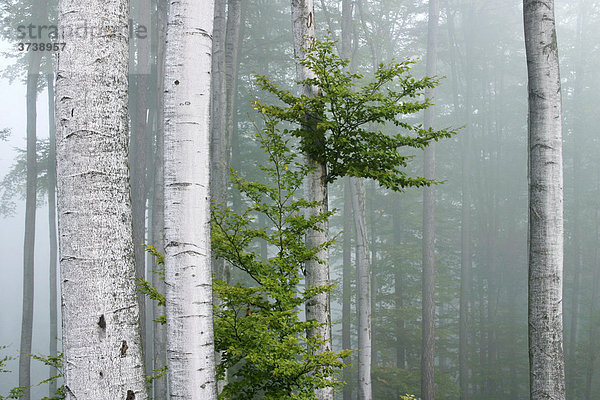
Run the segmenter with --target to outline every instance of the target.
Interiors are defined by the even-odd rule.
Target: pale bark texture
[[[134,247],[134,254],[136,269],[136,278],[145,280],[145,262],[146,256],[144,248],[146,227],[146,212],[147,184],[146,173],[149,160],[147,143],[151,140],[147,115],[149,99],[148,91],[150,63],[150,41],[149,37],[143,39],[132,37],[130,41],[130,60],[135,59],[134,67],[130,74],[130,91],[129,104],[131,121],[129,161],[131,178],[131,189]],[[150,20],[151,5],[149,0],[129,1],[136,6],[131,8],[136,13],[134,20],[144,23]],[[146,325],[146,296],[138,291],[138,300],[140,304],[140,320],[143,348],[146,353],[147,332]],[[149,368],[150,363],[148,351],[145,363]]]
[[[165,47],[167,23],[168,3],[162,0],[157,1],[157,37],[156,60],[156,110],[157,114],[156,131],[156,145],[154,161],[154,187],[151,211],[151,244],[155,246],[160,253],[164,254],[164,139],[164,85],[165,57]],[[167,363],[166,354],[166,345],[167,337],[166,326],[155,321],[166,313],[165,307],[159,306],[157,302],[153,302],[152,308],[153,324],[153,370],[159,370],[165,367]],[[166,400],[168,395],[167,375],[153,381],[154,399],[159,400]],[[166,293],[165,282],[157,272],[152,272],[152,285],[161,293]],[[153,261],[153,271],[157,271],[159,265]]]
[[[352,296],[351,289],[351,274],[352,270],[351,253],[352,217],[352,204],[350,184],[350,177],[344,177],[344,199],[343,222],[343,265],[342,288],[342,348],[345,350],[351,350],[351,300]],[[349,356],[343,361],[348,365],[343,368],[343,379],[346,383],[343,388],[343,400],[352,400],[352,387],[350,384],[352,377],[350,367],[352,363],[352,356]]]
[[[30,372],[32,339],[33,329],[34,281],[35,220],[36,216],[37,178],[37,152],[36,148],[37,140],[36,110],[37,90],[41,57],[40,52],[31,52],[29,56],[27,78],[26,104],[27,122],[26,168],[27,172],[26,179],[26,206],[23,261],[23,289],[21,335],[19,365],[19,386],[24,388],[24,399],[30,399]]]
[[[227,13],[226,14],[227,0],[214,0],[214,16],[212,50],[211,112],[210,116],[211,150],[211,184],[211,190],[212,200],[217,204],[222,204],[226,198],[230,147],[226,129],[226,69],[225,56]],[[224,261],[220,260],[213,260],[214,271],[221,280]]]
[[[53,357],[57,357],[57,343],[58,339],[57,324],[57,254],[56,209],[56,137],[55,114],[55,105],[54,74],[48,74],[46,78],[47,82],[48,96],[49,126],[49,143],[47,173],[49,240],[50,249],[49,260],[49,322],[50,326],[49,333],[49,356]],[[56,380],[49,383],[49,397],[54,396],[57,388]],[[49,377],[55,376],[59,373],[56,368],[50,366],[49,373]]]
[[[435,193],[433,185],[424,188],[423,197],[423,244],[422,267],[422,343],[421,366],[421,394],[422,400],[433,400],[435,396],[434,370],[435,354],[435,303],[434,299],[435,281],[435,249],[434,245],[435,239],[434,221],[435,209]],[[426,75],[431,77],[437,74],[437,44],[439,12],[439,0],[429,0],[428,38],[426,64]],[[424,168],[424,176],[428,179],[435,179],[435,151],[432,143],[425,149]],[[434,118],[434,108],[430,107],[425,110],[424,128],[427,129],[432,127]],[[428,89],[425,96],[432,100],[435,94],[434,89]]]
[[[344,223],[343,250],[342,305],[342,348],[345,350],[351,350],[351,274],[352,268],[351,255],[352,213],[352,203],[351,180],[350,176],[344,179],[344,204],[343,225]],[[350,59],[352,55],[352,21],[353,5],[351,0],[342,0],[342,16],[341,25],[342,29],[341,38],[341,57],[345,59]],[[343,368],[343,379],[346,383],[343,388],[343,400],[351,400],[352,397],[351,374],[350,366],[352,362],[352,356],[348,356],[344,361],[348,365]]]
[[[167,352],[170,399],[209,400],[217,398],[212,311],[212,282],[210,250],[210,195],[209,191],[211,67],[212,35],[214,2],[210,0],[197,1],[186,0],[171,3],[167,33],[165,80],[164,192],[166,313],[167,317]]]
[[[554,18],[554,4],[552,0],[524,0],[523,5],[528,78],[529,104],[528,133],[529,177],[529,276],[528,312],[530,377],[530,395],[532,400],[565,400],[565,391],[562,308],[563,302],[563,199],[561,91],[557,43]]]
[[[62,300],[65,393],[68,400],[82,399],[93,400],[119,399],[138,400],[147,398],[144,373],[136,289],[131,208],[127,157],[128,149],[128,2],[123,0],[61,0],[59,4],[59,30],[64,33],[65,49],[59,53],[56,86],[57,110],[57,174],[60,257]],[[85,22],[89,28],[87,35],[72,35],[68,30]]]
[[[356,238],[357,270],[357,287],[358,299],[357,303],[358,321],[358,400],[372,400],[371,372],[372,350],[371,323],[371,275],[365,213],[365,194],[364,181],[359,178],[351,178],[352,200]]]
[[[304,58],[305,51],[316,38],[313,0],[291,0],[294,43],[294,54],[299,59]],[[331,332],[330,301],[328,293],[321,293],[306,301],[306,320],[315,320],[323,325],[308,332],[308,337],[316,337],[324,342],[321,351],[331,351]],[[318,206],[309,210],[307,216],[317,215],[328,211],[327,171],[325,164],[317,161],[311,155],[307,154],[307,163],[315,168],[306,178],[306,197],[308,201],[317,202]],[[307,287],[321,286],[329,283],[329,270],[328,253],[325,249],[318,252],[316,256],[321,262],[314,260],[306,263],[306,283]],[[306,237],[307,248],[313,248],[321,245],[328,240],[328,223],[322,222],[319,230],[308,230]],[[297,80],[302,80],[314,76],[313,72],[296,61]],[[333,388],[329,387],[315,391],[319,400],[333,400]],[[303,85],[301,91],[304,95],[314,97],[319,95],[317,88],[309,85]],[[306,129],[310,129],[311,121],[307,121]],[[318,141],[321,138],[314,138]]]

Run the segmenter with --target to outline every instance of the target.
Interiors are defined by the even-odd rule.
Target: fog
[[[441,0],[436,75],[441,79],[434,96],[434,129],[454,128],[458,133],[435,144],[435,231],[435,390],[437,399],[529,399],[527,296],[528,283],[527,70],[523,33],[522,2],[513,0]],[[599,398],[600,380],[598,361],[600,258],[598,243],[600,236],[600,144],[597,133],[600,122],[596,97],[600,84],[596,71],[600,61],[600,7],[596,2],[556,0],[555,6],[562,89],[564,178],[564,340],[567,399],[574,400]],[[421,395],[421,298],[423,223],[423,188],[410,188],[398,193],[381,187],[372,180],[366,180],[366,221],[371,273],[372,377],[374,399],[397,399],[406,394]],[[259,119],[249,102],[256,97],[271,99],[256,86],[254,74],[266,75],[286,89],[296,90],[290,2],[246,0],[242,2],[242,23],[235,103],[231,166],[249,177],[258,177],[257,164],[266,158],[253,138],[255,122]],[[372,79],[373,65],[409,59],[416,61],[410,72],[417,78],[424,77],[427,54],[428,1],[422,0],[356,0],[352,20],[352,68]],[[11,136],[0,144],[0,180],[10,172],[18,154],[13,148],[26,148],[26,71],[21,63],[17,79],[9,80],[15,60],[24,60],[27,53],[16,51],[17,13],[28,13],[15,6],[0,8],[2,34],[0,66],[0,129],[11,128]],[[25,200],[17,194],[14,214],[1,217],[0,344],[0,356],[18,357],[21,325]],[[333,350],[342,350],[343,238],[347,233],[351,239],[350,314],[344,323],[349,325],[352,349],[357,350],[358,337],[355,232],[352,220],[344,233],[344,177],[329,185],[329,207],[336,210],[329,223],[330,236],[340,235],[329,251],[330,275],[335,286],[331,294]],[[32,354],[49,355],[49,247],[48,208],[44,193],[38,202],[35,236],[35,293]],[[325,0],[315,2],[317,38],[341,39],[341,1]],[[37,102],[37,140],[48,139],[48,104],[46,84],[43,78]],[[0,397],[18,384],[18,362],[12,359],[0,374]],[[142,10],[147,6],[156,14],[156,2],[133,0],[134,20],[156,34],[154,14],[149,22]],[[155,70],[134,57],[143,40],[138,38],[131,49],[132,77],[147,76],[154,79]],[[153,155],[147,157],[146,230],[151,221]],[[406,154],[414,155],[405,170],[411,176],[423,176],[423,151],[412,149]],[[459,337],[466,334],[464,391],[460,397]],[[33,360],[31,384],[47,379],[48,368]],[[355,353],[346,386],[356,399],[357,371]],[[154,149],[156,128],[148,123],[145,146]],[[140,94],[132,89],[132,125],[142,117],[135,114]],[[47,386],[34,387],[31,399],[47,396]],[[409,123],[423,123],[423,112],[405,117]],[[229,206],[238,201],[231,184],[226,195]],[[460,333],[460,307],[466,314],[465,332]],[[153,102],[144,105],[143,118],[152,114]],[[147,97],[155,96],[156,85],[148,84]],[[380,128],[389,135],[395,133],[393,125]],[[7,190],[0,186],[0,199]]]

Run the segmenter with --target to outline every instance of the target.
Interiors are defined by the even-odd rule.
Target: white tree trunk
[[[159,1],[157,12],[157,37],[158,43],[156,52],[157,56],[156,77],[156,111],[157,115],[156,138],[156,151],[154,161],[154,186],[151,210],[151,243],[164,255],[164,132],[164,87],[165,53],[168,4]],[[166,326],[157,322],[153,322],[153,369],[158,370],[166,366]],[[153,381],[154,399],[159,400],[166,400],[168,395],[167,382],[167,375]],[[152,275],[152,285],[161,293],[166,294],[165,282],[159,274],[155,272]],[[152,305],[153,321],[161,316],[165,315],[165,307],[159,306],[157,302],[153,300]],[[154,261],[151,266],[154,272],[158,269],[158,264]]]
[[[147,398],[143,365],[133,250],[132,215],[129,190],[127,89],[128,85],[128,2],[124,0],[87,0],[73,1],[61,0],[59,4],[59,30],[65,33],[66,48],[59,53],[57,77],[57,170],[63,333],[65,392],[67,399],[106,400],[111,399],[139,400]],[[72,28],[87,26],[86,34],[73,34]]]
[[[365,191],[363,179],[357,178],[351,178],[352,200],[356,235],[357,273],[357,282],[358,300],[357,304],[358,318],[358,400],[372,400],[371,372],[372,352],[371,321],[371,272],[370,268],[365,211]]]
[[[529,166],[529,305],[528,313],[529,327],[530,391],[531,400],[565,400],[562,308],[563,304],[562,284],[563,274],[563,196],[561,98],[561,91],[557,45],[554,17],[554,5],[552,0],[524,0],[523,5],[529,93],[529,138],[528,142]]]
[[[210,108],[212,32],[214,4],[212,0],[195,1],[184,0],[171,3],[167,33],[165,88],[164,188],[165,246],[165,276],[167,308],[167,350],[170,399],[208,400],[217,399],[212,316],[212,284],[210,248],[209,146],[210,142],[209,123]]]
[[[308,48],[310,44],[316,37],[314,15],[314,0],[291,0],[294,43],[294,53],[297,58],[303,58],[305,53],[303,48]],[[307,333],[309,337],[317,337],[323,341],[322,351],[331,351],[330,301],[328,293],[322,293],[312,298],[306,302],[306,320],[316,320],[323,325]],[[316,202],[320,205],[307,211],[309,216],[319,214],[328,211],[328,197],[326,177],[327,173],[325,164],[316,161],[308,153],[306,162],[316,168],[306,178],[306,196],[308,201]],[[322,262],[312,261],[306,263],[306,286],[321,286],[329,283],[329,267],[327,250],[320,250],[316,256]],[[309,249],[320,245],[328,240],[328,225],[325,221],[320,227],[321,230],[310,230],[306,236],[306,243]],[[314,73],[306,67],[296,62],[297,79],[302,80],[310,77],[314,77]],[[317,389],[316,394],[319,400],[333,400],[333,388]],[[318,88],[304,84],[301,89],[303,94],[309,96],[318,96]]]

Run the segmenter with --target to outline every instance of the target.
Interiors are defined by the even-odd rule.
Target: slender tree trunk
[[[577,344],[578,328],[578,318],[580,313],[581,283],[583,268],[582,224],[583,224],[581,212],[582,205],[580,195],[585,189],[581,183],[582,170],[580,149],[584,146],[584,133],[583,114],[574,121],[574,136],[573,145],[576,150],[573,160],[574,213],[574,219],[573,246],[575,250],[575,264],[572,268],[574,274],[573,279],[572,300],[569,342],[566,351],[567,356],[566,375],[567,382],[566,387],[569,397],[575,397],[576,393],[580,392],[579,388],[587,384],[580,380],[578,370]],[[577,63],[575,69],[575,83],[573,89],[574,105],[576,110],[584,110],[582,96],[584,75],[583,42],[585,13],[589,12],[585,0],[580,0],[577,20],[576,45],[578,52]]]
[[[34,283],[35,218],[36,214],[37,182],[37,157],[36,112],[37,89],[41,57],[40,52],[30,52],[27,75],[26,109],[27,115],[27,123],[26,168],[27,172],[26,181],[26,207],[23,260],[23,295],[20,352],[19,363],[19,386],[23,387],[25,399],[29,399],[31,382],[30,373],[30,356],[32,343],[33,325]],[[43,15],[45,14],[45,1]]]
[[[314,0],[291,0],[294,43],[294,53],[297,59],[302,59],[305,53],[303,48],[309,48],[315,37]],[[331,351],[331,329],[330,302],[328,293],[321,293],[308,300],[305,305],[307,320],[314,320],[323,325],[307,332],[308,337],[316,337],[322,341],[321,351]],[[328,211],[327,173],[325,164],[318,161],[307,153],[307,163],[315,168],[308,175],[306,181],[306,197],[308,201],[318,203],[317,207],[308,210],[308,217]],[[306,287],[312,287],[325,285],[329,283],[329,266],[327,250],[320,250],[316,255],[317,260],[306,262]],[[320,246],[328,240],[328,222],[322,222],[318,230],[310,230],[306,236],[306,243],[308,248]],[[314,76],[313,72],[298,62],[295,63],[298,81]],[[316,390],[316,395],[319,400],[333,400],[333,388],[328,387]],[[309,85],[304,85],[301,89],[304,95],[314,97],[319,95],[317,88]],[[307,121],[307,129],[310,129],[314,121]]]
[[[214,0],[214,12],[212,44],[211,91],[210,134],[210,154],[211,158],[210,165],[210,190],[212,203],[219,205],[226,205],[227,199],[227,191],[228,173],[230,156],[229,152],[231,147],[226,126],[227,109],[226,66],[226,52],[227,0]],[[211,261],[213,273],[218,280],[225,280],[226,261],[222,258],[217,259],[213,257]],[[217,392],[221,393],[226,383],[222,380],[217,382]],[[216,352],[214,361],[217,365],[221,363],[221,352]],[[221,303],[219,298],[215,296],[214,301],[217,306]]]
[[[162,0],[157,0],[157,36],[156,59],[156,101],[157,120],[156,125],[156,145],[154,161],[154,183],[151,213],[151,231],[152,243],[160,253],[164,255],[164,127],[164,82],[166,39],[168,4]],[[166,367],[167,363],[166,352],[167,333],[165,325],[155,321],[160,317],[166,314],[165,306],[159,306],[157,302],[153,302],[152,314],[153,318],[153,370],[160,370]],[[166,400],[168,396],[167,376],[163,376],[153,381],[155,400]],[[152,285],[161,293],[166,294],[166,286],[164,281],[157,272],[159,265],[153,261]]]
[[[351,350],[351,301],[352,297],[351,290],[351,276],[352,272],[351,251],[352,219],[352,199],[351,180],[349,176],[344,179],[344,209],[343,222],[344,226],[343,249],[342,306],[342,348],[345,350]],[[345,59],[351,59],[352,55],[352,21],[353,5],[352,0],[342,0],[341,41],[341,57]],[[352,362],[352,356],[348,356],[345,360],[346,365],[343,369],[343,379],[346,383],[343,388],[343,400],[352,400],[352,386],[349,384],[352,379],[350,366]]]
[[[435,250],[434,246],[435,236],[434,229],[435,195],[434,188],[431,186],[424,189],[423,198],[423,261],[422,284],[422,338],[421,373],[421,396],[423,400],[433,400],[435,396],[434,370],[435,354],[435,303],[434,299],[435,281]],[[437,72],[437,45],[439,10],[438,0],[429,0],[429,9],[428,36],[426,72],[427,76],[434,76]],[[425,149],[425,159],[424,174],[427,179],[435,179],[435,151],[432,143]],[[434,118],[434,107],[429,107],[425,112],[425,129],[432,127]],[[429,98],[434,98],[435,92],[431,89],[425,94]]]
[[[365,194],[364,181],[359,178],[351,178],[352,200],[354,219],[354,225],[356,234],[357,274],[357,294],[358,299],[357,303],[358,323],[358,400],[372,400],[371,372],[372,352],[371,319],[371,274],[369,262],[369,254],[365,213]]]
[[[563,246],[563,191],[561,101],[559,65],[554,16],[554,2],[550,0],[524,0],[523,5],[529,93],[529,153],[529,319],[530,396],[532,400],[565,400],[562,306]]]
[[[344,200],[343,223],[344,236],[343,237],[343,265],[342,288],[342,347],[345,351],[351,349],[351,275],[352,270],[351,255],[352,216],[352,207],[350,183],[350,177],[344,178]],[[349,356],[343,361],[348,365],[343,368],[343,379],[346,383],[343,388],[343,400],[352,400],[352,386],[348,383],[352,380],[350,366],[352,362],[352,356]]]
[[[66,47],[58,56],[57,89],[57,174],[62,302],[65,393],[68,400],[147,399],[146,393],[136,288],[132,222],[127,155],[128,151],[128,3],[122,0],[83,0],[75,3],[61,0],[59,4],[59,32],[65,32]],[[111,27],[107,35],[69,35],[69,27],[80,26],[82,20],[96,32]]]
[[[136,278],[145,280],[145,260],[146,256],[144,248],[146,225],[146,204],[147,184],[146,173],[148,160],[147,143],[150,139],[147,115],[149,99],[148,93],[150,62],[150,38],[131,38],[130,40],[130,53],[137,51],[135,55],[134,69],[130,75],[130,93],[135,95],[130,97],[131,123],[129,161],[131,173],[131,198],[132,206],[134,251],[136,270]],[[137,22],[142,23],[150,20],[151,5],[149,0],[136,0],[134,10]],[[146,350],[146,314],[145,310],[146,296],[138,291],[138,300],[140,304],[140,323],[142,334],[143,349]],[[149,367],[149,354],[147,354],[145,364]]]
[[[212,317],[212,278],[210,256],[210,225],[209,170],[211,73],[212,33],[214,2],[210,0],[197,1],[184,0],[171,3],[167,35],[165,82],[164,189],[166,314],[167,318],[167,347],[170,399],[209,400],[217,398],[217,394]]]
[[[57,255],[56,212],[56,142],[55,109],[54,74],[49,74],[45,77],[47,81],[48,99],[49,123],[49,145],[47,170],[48,210],[50,256],[49,265],[49,322],[50,326],[49,333],[49,357],[57,357],[57,343],[58,339],[57,322]],[[57,388],[56,380],[49,383],[49,397],[54,396]],[[56,368],[50,366],[49,377],[57,376],[58,372]]]
[[[406,355],[405,336],[404,332],[405,328],[405,323],[404,319],[401,315],[404,304],[403,297],[403,273],[400,262],[395,265],[394,278],[394,289],[396,314],[398,315],[395,331],[396,331],[396,368],[401,369],[406,369]],[[400,213],[397,209],[393,215],[393,245],[398,248],[402,245],[402,233]],[[395,260],[400,260],[400,257],[395,257]]]
[[[211,187],[212,200],[217,204],[223,205],[226,200],[230,145],[226,129],[227,94],[226,89],[226,54],[225,49],[226,43],[227,9],[227,0],[214,0],[214,17],[211,77],[212,77],[211,90]],[[219,279],[222,279],[224,263],[223,259],[215,260],[213,262],[213,269]]]

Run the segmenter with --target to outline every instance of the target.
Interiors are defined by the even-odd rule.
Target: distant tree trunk
[[[566,376],[567,382],[566,387],[569,397],[575,397],[576,393],[580,392],[579,388],[586,384],[580,380],[580,374],[578,370],[577,344],[578,328],[578,318],[580,313],[581,283],[583,268],[582,224],[583,224],[581,212],[582,207],[580,195],[585,189],[581,183],[582,172],[581,157],[581,152],[577,150],[573,157],[573,186],[575,195],[573,201],[574,210],[573,223],[574,227],[573,234],[573,247],[575,251],[575,263],[571,268],[573,272],[572,300],[568,347],[566,347]],[[584,72],[583,45],[584,24],[585,14],[588,10],[585,0],[580,0],[576,32],[576,47],[579,51],[575,71],[575,83],[573,89],[574,105],[576,110],[584,110],[582,98]],[[583,137],[584,133],[583,114],[574,120],[573,144],[575,149],[580,149],[585,146]]]
[[[404,319],[401,315],[404,304],[403,299],[403,272],[400,263],[396,263],[394,270],[394,288],[395,306],[397,317],[396,330],[396,368],[401,369],[406,369],[406,349],[404,341],[405,337],[404,331],[405,327],[405,323]],[[393,215],[392,219],[393,229],[393,244],[396,248],[402,246],[401,221],[399,210],[396,210]],[[400,260],[402,257],[395,257],[396,260]]]
[[[228,168],[231,161],[231,154],[233,147],[234,124],[236,112],[236,103],[237,87],[241,29],[242,15],[242,5],[241,0],[228,0],[225,51],[226,99],[226,110],[225,125],[228,148],[227,152],[228,160]],[[226,268],[225,273],[225,277],[229,280],[229,272]]]
[[[211,190],[212,200],[217,204],[223,204],[226,200],[230,145],[226,129],[227,95],[226,88],[226,53],[225,49],[226,43],[227,11],[227,0],[214,0],[214,15],[211,78],[211,150]],[[224,259],[213,259],[213,269],[219,279],[222,279],[224,263]]]
[[[342,306],[342,348],[345,350],[351,350],[351,301],[352,297],[351,290],[351,276],[352,272],[351,251],[352,219],[352,199],[351,180],[349,176],[344,179],[344,209],[343,222],[344,226],[343,247]],[[352,0],[342,0],[341,41],[341,52],[340,56],[345,59],[351,59],[352,55],[352,24],[353,4]],[[346,383],[343,388],[343,400],[352,400],[352,386],[349,384],[352,379],[350,367],[352,360],[352,356],[348,356],[345,360],[346,365],[343,369],[343,379]]]
[[[352,271],[351,254],[352,216],[352,204],[350,182],[350,177],[344,178],[344,189],[343,234],[343,264],[342,287],[342,348],[345,350],[351,350],[351,300],[352,296],[351,291],[351,275]],[[346,383],[343,388],[343,400],[352,400],[352,386],[350,385],[351,375],[350,366],[352,362],[352,356],[349,356],[343,361],[348,365],[343,368],[343,379]]]
[[[67,27],[79,26],[82,20],[95,30],[109,25],[116,33],[101,35],[68,35],[63,39],[67,46],[59,53],[56,83],[57,113],[57,171],[64,358],[63,368],[66,400],[147,399],[143,365],[136,284],[128,164],[127,160],[128,148],[128,2],[121,0],[85,0],[74,3],[60,0],[58,10],[60,33]]]
[[[305,53],[303,48],[308,48],[316,37],[315,31],[314,8],[314,0],[291,0],[294,43],[294,53],[297,58],[302,59]],[[314,320],[323,325],[307,332],[308,337],[318,337],[323,343],[320,351],[331,351],[331,329],[330,302],[328,293],[321,293],[308,300],[305,305],[307,320]],[[326,165],[313,158],[311,154],[307,154],[307,163],[316,168],[306,177],[306,200],[320,204],[316,207],[308,210],[308,217],[328,211],[328,195],[326,178],[327,176]],[[329,283],[329,266],[327,250],[320,250],[316,255],[320,262],[314,260],[306,263],[306,287],[322,286]],[[308,249],[319,246],[328,240],[328,223],[322,222],[319,230],[310,230],[306,236],[306,242]],[[297,80],[302,80],[314,76],[314,72],[296,61]],[[333,388],[328,387],[316,390],[316,395],[319,400],[333,400]],[[301,89],[304,95],[312,97],[318,96],[318,88],[308,85],[304,85]],[[308,126],[315,121],[307,121]]]
[[[47,173],[48,197],[48,210],[50,258],[49,263],[49,322],[50,326],[49,333],[49,357],[57,357],[57,342],[58,338],[57,325],[57,255],[56,212],[56,139],[55,110],[54,74],[49,74],[45,77],[47,81],[48,99],[49,123],[49,143]],[[54,396],[57,388],[56,380],[49,383],[49,397]],[[59,373],[56,368],[50,366],[49,377],[55,376]]]
[[[171,3],[167,35],[165,82],[164,188],[166,316],[167,314],[167,349],[170,399],[203,400],[217,399],[212,313],[212,280],[210,250],[210,230],[209,165],[212,31],[214,4],[212,0],[195,1],[184,0]]]
[[[358,299],[357,303],[358,325],[358,400],[372,400],[371,373],[372,351],[371,322],[371,277],[365,213],[365,196],[364,181],[359,178],[352,178],[351,180],[353,213],[356,236],[357,260],[357,294]]]
[[[467,89],[465,99],[465,107],[466,113],[464,121],[466,126],[466,131],[462,137],[461,156],[461,168],[462,172],[461,185],[461,259],[459,301],[459,386],[460,400],[469,400],[468,383],[468,362],[467,358],[468,346],[468,323],[471,275],[471,230],[470,218],[471,198],[469,181],[468,177],[471,134],[471,125],[470,121],[471,111],[471,83],[467,78]],[[458,87],[458,76],[456,62],[456,41],[454,25],[454,13],[448,16],[448,32],[450,41],[452,81],[454,88],[454,110],[457,115],[459,106]],[[469,56],[470,50],[469,44],[467,44],[467,57]],[[470,66],[469,59],[467,59],[467,66]]]
[[[164,126],[164,91],[165,49],[167,24],[168,5],[165,1],[157,0],[157,19],[156,72],[155,76],[156,82],[156,110],[157,114],[156,127],[156,145],[154,161],[154,184],[151,211],[151,232],[152,244],[164,255]],[[166,353],[166,347],[167,335],[166,326],[154,321],[166,313],[165,306],[158,306],[157,302],[153,302],[152,314],[153,318],[153,370],[160,370],[166,367],[167,362]],[[168,399],[167,376],[163,376],[153,381],[154,391],[154,400],[164,400]],[[152,276],[152,284],[159,292],[165,294],[166,290],[165,282],[158,273],[154,272]],[[153,271],[157,271],[159,265],[153,261]]]
[[[226,52],[227,0],[214,0],[214,14],[212,44],[211,89],[210,134],[210,185],[211,201],[218,205],[227,205],[227,188],[230,153],[230,142],[226,127],[227,107],[226,66]],[[217,259],[213,257],[211,261],[212,265],[212,272],[218,280],[225,280],[226,261],[222,258]],[[217,382],[217,390],[220,395],[226,383],[222,380]],[[221,363],[221,353],[217,352],[214,359],[217,365]],[[214,301],[217,306],[221,303],[219,298],[215,296]]]
[[[37,191],[37,158],[36,111],[37,89],[41,57],[41,52],[30,52],[28,64],[26,101],[27,123],[26,168],[27,172],[26,181],[26,206],[23,261],[23,293],[21,335],[19,365],[19,386],[24,387],[24,399],[29,399],[31,382],[30,373],[30,357],[32,342],[34,291],[34,260],[35,238],[36,201]],[[43,2],[44,11],[45,15],[45,2]]]
[[[423,199],[423,261],[422,284],[422,344],[421,367],[421,396],[423,400],[433,400],[435,396],[434,370],[435,356],[435,303],[434,298],[435,282],[434,278],[435,272],[435,250],[434,246],[435,236],[434,229],[435,195],[434,188],[430,186],[424,188]],[[439,0],[429,0],[429,9],[428,36],[426,71],[427,76],[434,76],[437,72],[437,45],[439,10]],[[428,179],[435,179],[435,154],[433,144],[429,144],[425,151],[424,177]],[[424,125],[425,129],[432,127],[434,118],[434,110],[432,106],[425,110],[425,118]],[[435,94],[434,89],[429,89],[426,93],[426,97],[433,98]]]
[[[147,143],[150,139],[147,115],[149,100],[148,93],[150,62],[150,42],[149,38],[140,39],[133,36],[130,40],[130,54],[136,51],[134,69],[130,75],[130,103],[131,124],[129,162],[131,173],[131,198],[132,204],[134,252],[136,269],[136,278],[145,280],[145,260],[146,256],[143,243],[145,243],[147,182],[146,175],[148,156],[147,152],[148,148]],[[150,0],[136,0],[133,10],[136,14],[136,20],[142,22],[149,21],[151,9]],[[146,314],[145,310],[146,296],[138,291],[138,300],[140,304],[140,321],[142,336],[143,349],[146,350]],[[149,354],[146,354],[145,364],[149,367]]]
[[[559,65],[554,16],[554,0],[524,0],[523,5],[529,93],[529,242],[529,324],[530,395],[532,400],[565,400],[562,305],[563,247],[563,193],[561,99]]]

